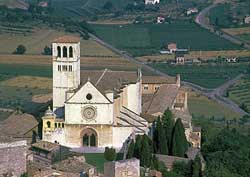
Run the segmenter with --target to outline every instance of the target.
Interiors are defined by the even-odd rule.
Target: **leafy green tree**
[[[44,55],[52,55],[52,51],[51,47],[45,46],[43,52]]]
[[[200,177],[201,175],[201,161],[199,157],[200,156],[196,156],[196,157],[193,162],[192,165],[192,177]]]
[[[20,54],[20,55],[25,53],[26,51],[26,47],[23,45],[18,45],[15,51],[14,50],[14,54]]]
[[[180,118],[178,118],[175,124],[173,132],[172,143],[172,150],[171,148],[172,155],[182,157],[184,157],[184,155],[188,148],[188,144],[185,135],[185,130],[182,123]]]
[[[114,161],[115,160],[117,155],[115,149],[111,147],[112,148],[106,147],[105,146],[104,158],[108,161]]]

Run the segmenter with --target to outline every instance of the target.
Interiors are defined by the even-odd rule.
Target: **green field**
[[[226,117],[224,118],[228,119],[240,118],[240,115],[232,111],[231,109],[227,108],[220,104],[212,100],[210,100],[206,97],[198,95],[190,95],[188,101],[188,105],[190,113],[196,117],[204,117],[208,118],[215,117],[215,119],[220,119]]]
[[[250,34],[240,34],[242,35],[237,35],[238,37],[242,39],[250,42]]]
[[[155,53],[159,53],[161,47],[173,42],[178,44],[178,48],[187,48],[191,50],[220,50],[239,49],[240,47],[229,42],[203,29],[196,25],[197,24],[181,21],[170,24],[140,24],[134,25],[135,24],[122,25],[91,25],[96,34],[100,37],[105,41],[114,46],[118,48],[129,52],[136,56],[145,55],[149,55]]]
[[[219,27],[227,28],[229,27],[250,26],[243,23],[242,23],[245,16],[249,14],[250,2],[249,0],[242,0],[238,1],[227,1],[227,3],[220,4],[218,5],[214,8],[210,10],[209,19],[211,24],[213,24]]]
[[[220,64],[212,65],[214,64],[193,65],[170,65],[162,63],[155,63],[150,65],[153,67],[159,69],[159,70],[168,74],[172,76],[176,76],[175,75],[180,73],[182,80],[191,82],[207,88],[215,88],[221,85],[227,81],[235,77],[239,74],[245,71],[247,66],[244,64]]]
[[[245,104],[250,112],[250,75],[246,75],[234,86],[228,90],[229,92],[229,98],[236,102],[239,105]]]
[[[104,171],[104,163],[108,161],[104,158],[104,154],[102,153],[87,153],[85,154],[84,155],[84,156],[86,160],[86,162],[92,165],[96,166],[96,167],[98,171],[99,172],[103,173]],[[123,156],[123,154],[122,153],[118,153],[116,159],[117,160],[122,160]]]

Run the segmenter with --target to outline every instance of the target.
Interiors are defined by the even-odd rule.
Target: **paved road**
[[[208,19],[207,16],[210,10],[216,7],[219,3],[215,3],[211,5],[202,10],[196,17],[195,22],[202,27],[206,29],[223,38],[230,41],[231,42],[235,44],[240,45],[243,43],[245,48],[248,49],[250,49],[250,43],[247,41],[245,41],[235,36],[233,36],[220,30],[215,30],[215,27],[211,25],[210,24]]]
[[[230,100],[226,98],[223,97],[224,92],[227,88],[233,84],[243,76],[239,76],[239,77],[229,81],[221,86],[215,89],[210,89],[204,88],[200,86],[190,82],[182,81],[182,85],[186,86],[198,92],[203,95],[208,97],[213,100],[233,110],[241,115],[246,115],[247,113],[240,108],[239,107],[239,106]],[[168,77],[170,76],[150,66],[145,63],[138,60],[133,57],[126,52],[120,50],[116,48],[105,42],[99,38],[92,34],[89,34],[92,39],[93,39],[100,44],[108,48],[117,54],[122,56],[124,58],[131,62],[135,63],[142,66],[142,67],[159,75]]]

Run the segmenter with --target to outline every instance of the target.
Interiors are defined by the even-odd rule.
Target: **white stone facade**
[[[105,70],[98,73],[92,72],[82,74],[80,70],[80,42],[70,42],[59,42],[53,43],[53,110],[48,110],[43,118],[43,140],[52,142],[56,142],[69,147],[78,148],[87,146],[91,146],[103,148],[107,146],[113,147],[120,149],[124,146],[124,142],[133,134],[140,134],[147,133],[148,129],[148,125],[147,121],[140,117],[142,110],[142,89],[141,72],[136,73],[116,72]],[[88,77],[87,80],[82,81],[83,77]],[[95,80],[93,75],[97,76]],[[118,77],[120,73],[121,78]],[[128,73],[128,79],[126,78]]]
[[[153,5],[161,3],[160,2],[160,0],[145,0],[145,5]]]

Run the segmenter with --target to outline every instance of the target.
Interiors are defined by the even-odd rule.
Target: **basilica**
[[[136,72],[112,71],[106,69],[99,71],[80,71],[80,38],[72,36],[64,36],[57,39],[52,43],[53,59],[53,109],[47,110],[43,119],[43,141],[56,142],[62,145],[74,148],[85,147],[98,147],[103,148],[107,146],[114,147],[118,149],[122,148],[127,139],[137,134],[143,134],[148,132],[148,122],[140,116],[142,112],[142,75],[140,69]]]
[[[200,148],[201,135],[201,131],[199,127],[193,127],[192,122],[192,117],[189,112],[187,102],[188,98],[186,90],[181,87],[180,76],[175,77],[159,76],[142,76],[140,69],[136,72],[128,71],[95,70],[88,70],[82,71],[80,68],[80,38],[73,36],[64,36],[57,39],[52,43],[53,63],[53,109],[48,109],[42,119],[43,125],[42,135],[44,141],[55,142],[65,146],[73,148],[94,149],[103,149],[108,146],[121,150],[125,147],[127,142],[136,135],[141,134],[150,134],[150,127],[151,123],[164,113],[165,110],[170,109],[173,114],[175,119],[180,118],[184,126],[187,140],[195,147]]]

